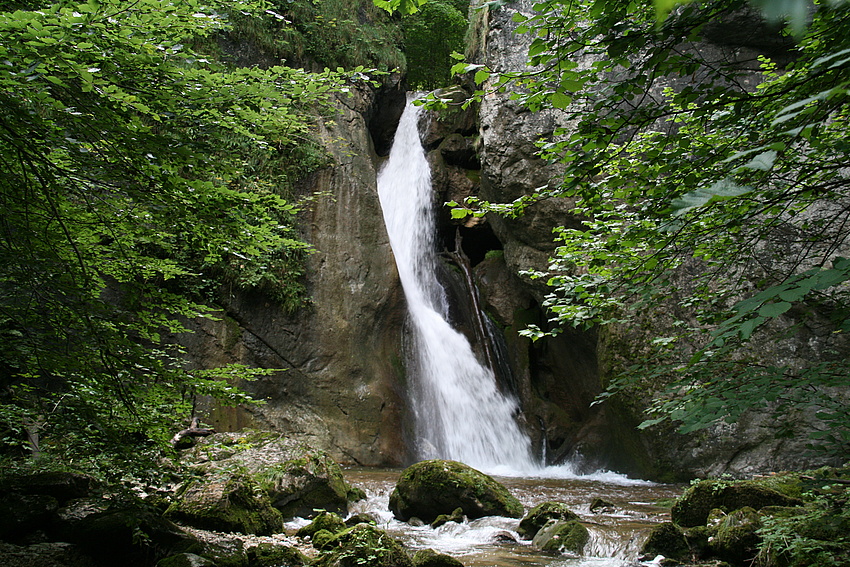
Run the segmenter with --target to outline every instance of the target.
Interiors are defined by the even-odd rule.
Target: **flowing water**
[[[526,510],[544,501],[565,502],[581,519],[591,536],[582,557],[547,554],[535,550],[527,540],[521,540],[516,531],[520,520],[503,517],[487,517],[461,523],[448,523],[434,530],[428,526],[415,526],[396,520],[388,508],[389,497],[401,472],[397,470],[351,469],[345,471],[346,480],[367,492],[367,499],[351,505],[350,513],[365,513],[376,519],[380,527],[404,544],[411,551],[427,548],[453,556],[469,567],[629,567],[641,565],[652,565],[651,561],[638,562],[639,549],[652,525],[669,519],[669,501],[682,493],[682,486],[664,485],[629,479],[616,473],[602,472],[584,476],[563,474],[562,478],[518,477],[495,477],[522,502]],[[598,496],[615,506],[598,513],[590,511],[590,503]],[[298,520],[288,527],[294,528],[306,524],[308,520]]]
[[[389,158],[378,178],[378,189],[386,225],[408,305],[413,337],[413,353],[407,362],[412,390],[410,396],[416,437],[415,449],[420,458],[443,458],[456,460],[488,472],[527,471],[536,468],[529,439],[520,429],[515,419],[518,409],[517,401],[500,393],[491,370],[479,363],[467,338],[450,326],[448,314],[448,299],[436,276],[438,258],[435,237],[433,195],[429,167],[418,131],[419,107],[409,104],[401,119]]]

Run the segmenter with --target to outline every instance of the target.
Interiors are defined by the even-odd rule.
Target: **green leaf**
[[[778,154],[775,150],[770,150],[761,153],[756,156],[749,162],[742,166],[743,168],[760,170],[763,171],[769,171],[773,166]]]
[[[782,302],[772,303],[764,305],[759,309],[759,315],[767,318],[776,317],[785,313],[793,306],[790,302]]]
[[[727,179],[717,182],[706,188],[700,188],[685,194],[671,203],[671,211],[674,216],[680,216],[695,208],[699,208],[711,203],[744,195],[752,191],[751,187],[739,185]]]

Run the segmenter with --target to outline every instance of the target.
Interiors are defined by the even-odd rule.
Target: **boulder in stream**
[[[457,508],[450,514],[440,514],[430,525],[431,529],[435,529],[447,523],[452,522],[459,523],[463,523],[464,519],[464,516],[462,508]]]
[[[576,520],[565,521],[552,519],[537,532],[532,542],[533,546],[545,552],[560,553],[581,556],[589,539],[589,533],[586,527]]]
[[[330,512],[320,512],[309,524],[298,529],[295,536],[302,537],[313,537],[319,530],[326,530],[332,534],[339,533],[347,528],[346,522],[337,514]]]
[[[663,522],[653,527],[646,540],[643,544],[640,551],[641,556],[647,559],[651,559],[659,555],[676,560],[684,559],[690,555],[690,548],[685,534],[681,528],[671,522]]]
[[[406,521],[415,516],[429,523],[435,520],[440,514],[452,514],[457,508],[461,508],[464,515],[472,519],[487,516],[502,516],[518,518],[522,515],[523,506],[505,487],[491,477],[464,464],[448,460],[429,460],[414,464],[403,471],[395,488],[390,496],[389,507],[397,519]]]
[[[447,555],[439,553],[431,549],[420,549],[414,553],[412,560],[414,567],[463,567],[463,563],[457,559]]]
[[[547,501],[539,504],[530,510],[521,521],[517,530],[520,536],[531,540],[550,520],[573,521],[579,521],[579,516],[573,512],[563,502]]]

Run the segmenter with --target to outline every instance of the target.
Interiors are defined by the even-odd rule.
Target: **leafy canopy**
[[[65,453],[68,464],[86,456],[122,453],[135,460],[139,446],[157,447],[170,437],[174,423],[185,420],[195,395],[213,395],[231,404],[249,400],[226,381],[270,372],[237,367],[208,370],[186,369],[174,341],[186,319],[215,316],[200,294],[193,300],[187,292],[210,289],[209,275],[225,273],[245,285],[258,285],[275,270],[286,272],[289,258],[307,249],[292,226],[297,207],[282,197],[283,188],[258,165],[308,138],[312,116],[326,112],[330,95],[344,90],[345,77],[336,72],[310,73],[285,67],[229,69],[195,49],[228,28],[228,13],[263,14],[261,1],[88,0],[81,2],[20,3],[26,9],[0,12],[0,207],[0,335],[0,434],[6,447],[40,436],[39,451]],[[293,281],[280,272],[275,282]]]

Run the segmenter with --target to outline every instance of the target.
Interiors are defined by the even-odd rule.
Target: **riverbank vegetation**
[[[0,14],[0,203],[4,212],[0,226],[0,425],[3,455],[13,459],[26,454],[70,466],[90,466],[119,475],[166,447],[168,439],[188,421],[195,396],[210,395],[227,404],[251,401],[228,382],[270,372],[237,366],[206,370],[185,367],[173,340],[189,317],[215,317],[209,291],[225,280],[240,287],[273,287],[284,304],[296,305],[303,301],[298,258],[309,249],[293,225],[298,206],[290,198],[290,180],[304,164],[304,148],[314,147],[310,133],[314,121],[331,113],[329,99],[366,76],[326,70],[314,73],[288,67],[235,67],[215,47],[226,39],[235,13],[240,20],[276,18],[254,2],[93,1],[76,3],[20,2]]]

